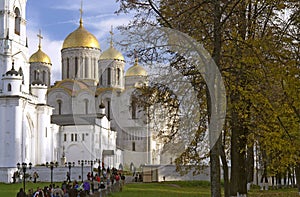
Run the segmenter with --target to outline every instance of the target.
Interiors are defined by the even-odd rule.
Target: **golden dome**
[[[100,46],[98,41],[97,38],[85,29],[82,24],[82,20],[80,20],[80,26],[74,31],[68,35],[64,41],[62,49],[71,48],[81,47],[94,48],[100,49]]]
[[[110,48],[103,52],[100,57],[100,60],[116,60],[125,61],[124,58],[124,57],[119,51],[114,48],[115,47],[110,46]]]
[[[142,66],[138,65],[138,61],[136,60],[134,65],[128,69],[125,75],[126,77],[131,76],[146,76],[148,75],[147,72]]]
[[[37,52],[32,55],[31,56],[29,59],[29,63],[36,63],[34,62],[44,63],[51,64],[51,60],[50,60],[49,56],[42,51],[40,45],[39,48]]]

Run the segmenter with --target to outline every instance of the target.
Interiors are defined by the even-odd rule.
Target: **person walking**
[[[35,171],[33,174],[33,182],[36,183],[36,182],[39,177],[38,173]]]
[[[66,177],[67,175],[67,182],[70,183],[71,182],[70,173],[68,171]]]

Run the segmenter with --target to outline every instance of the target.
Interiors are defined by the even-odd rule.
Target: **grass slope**
[[[210,197],[210,186],[209,182],[201,181],[175,181],[173,182],[149,183],[134,183],[125,185],[122,192],[116,193],[110,196],[117,197],[141,197],[139,196],[148,197],[200,197]],[[295,197],[299,196],[297,190],[298,189],[286,189],[276,190],[260,191],[257,187],[249,192],[249,197]],[[15,197],[20,188],[23,186],[22,183],[12,184],[8,184],[0,183],[0,197]],[[43,187],[50,184],[48,183],[40,183],[42,182],[35,183],[27,182],[26,185],[26,191],[32,187],[35,191],[37,187]],[[62,185],[59,182],[58,185]]]

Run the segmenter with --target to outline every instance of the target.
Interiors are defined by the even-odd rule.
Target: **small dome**
[[[15,76],[19,75],[22,76],[19,72],[14,69],[14,62],[11,69],[12,70],[7,71],[6,74],[7,75],[17,75]]]
[[[74,31],[68,35],[64,41],[62,49],[71,48],[84,47],[91,48],[95,48],[100,49],[100,46],[98,41],[94,35],[89,32],[83,27],[82,20],[80,20],[80,26]]]
[[[127,70],[125,75],[126,77],[131,76],[146,76],[148,75],[147,72],[142,66],[138,65],[138,64],[137,60],[136,60],[134,65]]]
[[[36,63],[34,62],[42,63],[51,64],[51,61],[48,55],[43,52],[40,47],[39,47],[38,51],[32,55],[29,59],[29,63]]]
[[[124,58],[124,56],[117,50],[112,46],[110,46],[110,48],[103,52],[100,57],[100,60],[116,60],[125,61]]]

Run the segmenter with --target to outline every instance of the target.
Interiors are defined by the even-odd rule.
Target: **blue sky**
[[[57,80],[60,80],[61,60],[60,52],[63,42],[67,35],[75,30],[79,25],[80,14],[79,10],[81,6],[81,0],[27,0],[27,7],[26,17],[27,21],[27,31],[30,55],[37,51],[38,41],[37,35],[40,28],[43,36],[42,45],[42,49],[50,58],[52,62],[52,83]],[[111,26],[116,27],[120,25],[127,24],[131,17],[123,14],[119,15],[114,14],[119,5],[113,0],[83,0],[83,23],[86,29],[98,38],[102,51],[108,49],[110,36],[109,33]],[[115,39],[117,39],[118,33],[115,28]]]

